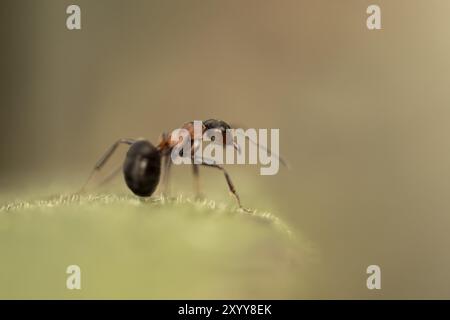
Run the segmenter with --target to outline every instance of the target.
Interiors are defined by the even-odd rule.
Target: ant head
[[[126,184],[131,189],[133,193],[139,196],[150,196],[155,190],[159,182],[161,167],[161,154],[159,150],[148,141],[144,140],[140,140],[131,145],[127,153],[123,167],[123,171]]]
[[[231,126],[227,123],[225,121],[214,119],[210,119],[203,121],[204,126],[205,124],[206,129],[218,129],[224,132],[228,129],[231,129]]]
[[[233,144],[233,137],[227,130],[231,129],[230,125],[224,121],[215,119],[209,119],[202,122],[205,127],[205,130],[218,130],[222,135],[224,145],[225,143],[229,144]]]

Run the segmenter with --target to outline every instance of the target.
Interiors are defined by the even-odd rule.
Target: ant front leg
[[[216,168],[220,170],[224,173],[225,178],[230,191],[234,196],[238,204],[239,208],[240,208],[246,211],[250,211],[247,209],[243,208],[242,204],[241,203],[240,198],[234,186],[228,173],[224,167],[220,165],[213,163],[209,163],[203,162],[200,164],[209,167]]]
[[[110,158],[112,155],[116,150],[120,144],[124,144],[131,145],[137,141],[133,139],[119,139],[108,149],[107,150],[97,162],[87,180],[81,189],[80,192],[84,191],[85,188],[89,182],[96,172],[100,171],[100,170],[106,163]]]

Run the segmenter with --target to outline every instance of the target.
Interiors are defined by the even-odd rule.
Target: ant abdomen
[[[125,181],[127,185],[133,193],[139,196],[146,197],[151,196],[157,187],[160,178],[161,164],[161,155],[159,150],[148,141],[142,140],[133,143],[128,150],[125,161],[124,160],[123,170]]]

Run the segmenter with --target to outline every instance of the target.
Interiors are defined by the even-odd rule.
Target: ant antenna
[[[267,152],[268,152],[272,155],[276,156],[279,160],[281,164],[285,166],[289,171],[291,168],[289,164],[285,159],[285,158],[274,152],[268,147],[260,144],[249,137],[244,135],[244,137],[247,137],[249,141],[250,142],[254,145],[263,149]],[[240,133],[240,131],[237,131],[237,133]]]

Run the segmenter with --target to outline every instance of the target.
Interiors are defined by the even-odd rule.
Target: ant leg
[[[164,197],[168,196],[170,192],[169,187],[169,181],[171,165],[172,164],[170,155],[165,155],[164,158],[164,169],[163,184],[162,193]]]
[[[123,165],[122,164],[116,168],[104,179],[98,184],[99,187],[104,185],[108,183],[116,177],[123,169]]]
[[[137,141],[133,139],[119,139],[107,150],[97,162],[89,176],[87,180],[84,184],[80,191],[80,192],[84,191],[85,188],[89,182],[96,172],[98,172],[105,164],[116,150],[119,145],[122,144],[132,145],[132,144]]]
[[[194,185],[196,194],[196,199],[202,199],[203,197],[203,196],[200,189],[199,171],[199,167],[198,164],[193,164],[192,168],[193,168],[194,181]]]
[[[217,164],[211,163],[206,163],[204,162],[200,165],[202,165],[219,169],[220,170],[223,172],[228,185],[230,191],[234,196],[238,204],[239,208],[244,209],[241,204],[240,198],[234,186],[228,173],[223,166]]]

